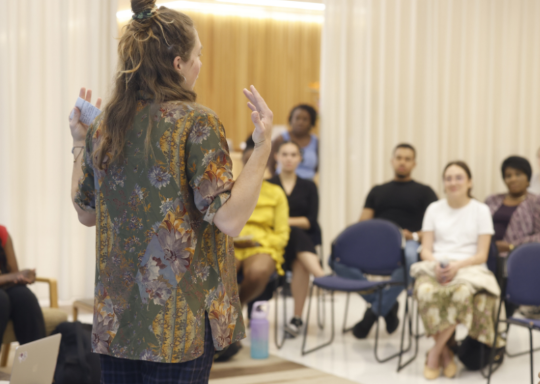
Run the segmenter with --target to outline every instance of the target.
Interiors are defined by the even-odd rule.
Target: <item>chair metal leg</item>
[[[498,310],[497,317],[494,327],[494,337],[493,344],[488,363],[489,367],[487,378],[488,380],[488,384],[490,383],[491,377],[493,372],[493,366],[495,355],[495,351],[499,330],[500,315],[502,304],[503,301],[501,296],[501,298]],[[483,370],[481,370],[482,375],[483,374]],[[503,291],[504,293],[504,288]]]
[[[331,306],[331,337],[329,341],[322,344],[309,350],[305,349],[306,345],[309,323],[311,305],[311,301],[314,287],[313,284],[310,290],[310,294],[308,306],[308,311],[307,315],[306,324],[304,328],[304,337],[302,347],[302,354],[303,356],[310,353],[318,350],[329,345],[333,342],[335,335],[334,312],[334,292],[330,290]]]
[[[326,306],[324,304],[325,294],[325,290],[321,289],[322,288],[317,287],[317,320],[318,326],[320,330],[324,330],[326,317],[325,314],[325,310]],[[322,317],[321,314],[321,308],[322,310]]]
[[[399,372],[406,367],[415,360],[418,354],[419,344],[419,338],[418,334],[419,324],[419,317],[417,312],[416,321],[416,334],[413,333],[412,318],[414,304],[414,300],[412,300],[411,309],[407,316],[409,321],[409,346],[404,353],[409,351],[412,343],[415,342],[415,351],[412,357],[403,364],[401,362],[402,356],[400,355],[398,363],[398,367],[397,371]],[[406,299],[408,303],[408,298],[406,298]]]
[[[342,333],[344,334],[352,330],[354,328],[352,327],[347,328],[346,325],[347,321],[349,304],[350,296],[350,292],[347,292],[347,294],[345,306],[344,321],[343,319]]]
[[[284,328],[287,320],[286,305],[286,297],[283,288],[277,287],[275,291],[276,296],[275,307],[274,332],[275,344],[278,349],[282,348],[286,340],[286,332],[287,331],[283,330],[283,335],[281,341],[279,341],[279,330],[278,321],[279,303],[280,289],[283,296],[283,322]]]
[[[374,354],[376,359],[379,363],[383,363],[388,361],[403,354],[405,351],[402,350],[403,346],[403,338],[404,334],[403,333],[405,329],[405,325],[403,326],[402,333],[402,343],[400,347],[400,351],[385,358],[379,358],[378,353],[379,330],[380,322],[379,317],[376,322],[376,332],[375,341]],[[382,293],[383,289],[381,287],[379,290],[379,302],[378,315],[381,311],[382,301]],[[405,312],[405,316],[408,316],[408,307],[406,304]],[[409,347],[410,349],[410,344]]]
[[[526,350],[518,353],[510,353],[509,354],[508,349],[506,349],[505,354],[507,357],[512,358],[513,358],[529,354],[530,352],[530,350]],[[540,347],[533,349],[533,353],[534,352],[540,351]],[[509,326],[507,332],[508,334],[509,332]],[[510,323],[507,325],[510,326]]]
[[[530,368],[531,380],[531,384],[534,384],[534,366],[533,357],[534,353],[533,348],[533,336],[532,331],[533,331],[532,327],[529,327],[530,345]]]
[[[416,311],[414,311],[414,304],[415,300],[413,298],[413,305],[411,305],[411,313],[413,313],[415,314],[416,322],[416,333],[413,335],[417,338],[420,338],[426,335],[424,334],[426,333],[419,333],[419,316],[420,318],[419,312],[418,303],[416,303]]]
[[[531,353],[529,352],[531,351],[527,350],[522,352],[512,354],[507,351],[505,353],[507,357],[512,358],[513,358],[525,355]],[[537,352],[540,351],[540,347],[533,349],[533,352]]]

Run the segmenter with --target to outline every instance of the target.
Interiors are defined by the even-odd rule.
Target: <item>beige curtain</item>
[[[39,276],[58,278],[60,299],[65,302],[71,299],[92,296],[95,264],[94,239],[95,228],[86,228],[79,224],[70,200],[72,161],[71,148],[72,144],[67,117],[74,105],[80,86],[92,87],[95,95],[106,95],[108,87],[114,75],[116,55],[116,0],[49,0],[45,1],[27,0],[0,0],[0,225],[6,225],[13,239],[20,268],[36,268]],[[33,286],[40,299],[46,300],[48,296],[45,287]]]
[[[387,181],[393,176],[389,162],[393,147],[400,142],[409,142],[418,149],[418,165],[413,178],[432,187],[443,197],[441,174],[444,166],[449,160],[462,159],[471,165],[474,182],[474,196],[483,201],[490,193],[506,191],[500,175],[500,164],[505,157],[516,154],[528,157],[535,166],[535,152],[540,145],[540,0],[328,0],[326,5],[321,68],[321,218],[327,251],[330,242],[341,230],[358,219],[368,192],[373,185]]]

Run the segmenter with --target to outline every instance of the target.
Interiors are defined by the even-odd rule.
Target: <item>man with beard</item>
[[[437,201],[437,196],[430,187],[419,183],[412,179],[411,174],[416,165],[416,152],[413,146],[409,144],[399,144],[394,150],[391,162],[395,175],[393,180],[384,184],[373,187],[367,197],[365,205],[360,217],[360,221],[370,220],[375,218],[389,220],[400,227],[406,240],[405,254],[408,274],[411,264],[418,260],[417,252],[422,236],[421,229],[424,214],[427,208],[432,202]],[[389,334],[393,333],[399,325],[397,298],[403,289],[403,286],[395,286],[383,291],[381,306],[381,313],[378,313],[379,307],[379,294],[365,294],[361,296],[372,305],[365,310],[364,318],[353,327],[353,335],[359,339],[366,338],[373,325],[379,316],[384,316],[386,324],[386,328]],[[332,262],[331,266],[337,274],[343,277],[362,280],[367,280],[366,276],[360,270],[345,266],[337,262]],[[391,275],[394,280],[403,280],[403,268],[399,268]]]

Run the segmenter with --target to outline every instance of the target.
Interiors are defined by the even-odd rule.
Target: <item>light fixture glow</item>
[[[172,1],[170,2],[157,3],[157,7],[164,6],[182,11],[191,11],[224,16],[234,16],[261,19],[272,19],[281,21],[300,22],[306,22],[322,24],[324,19],[323,15],[315,15],[272,11],[263,7],[245,6],[187,1]],[[125,22],[130,20],[133,14],[131,10],[118,11],[116,15],[119,22]]]
[[[289,8],[306,10],[321,11],[325,11],[325,5],[321,3],[304,2],[298,1],[276,0],[217,0],[215,1],[222,2],[240,4],[273,7]]]

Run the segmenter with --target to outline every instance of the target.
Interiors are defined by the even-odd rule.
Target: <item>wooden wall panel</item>
[[[225,126],[228,138],[232,139],[236,150],[252,130],[251,116],[241,89],[252,84],[260,91],[273,111],[275,124],[286,124],[290,109],[297,103],[308,103],[317,107],[318,93],[309,88],[309,84],[319,81],[320,68],[321,24],[317,23],[294,21],[282,21],[229,16],[222,16],[196,12],[186,12],[194,21],[203,45],[203,67],[195,89],[198,95],[198,102],[214,110],[220,117]]]

